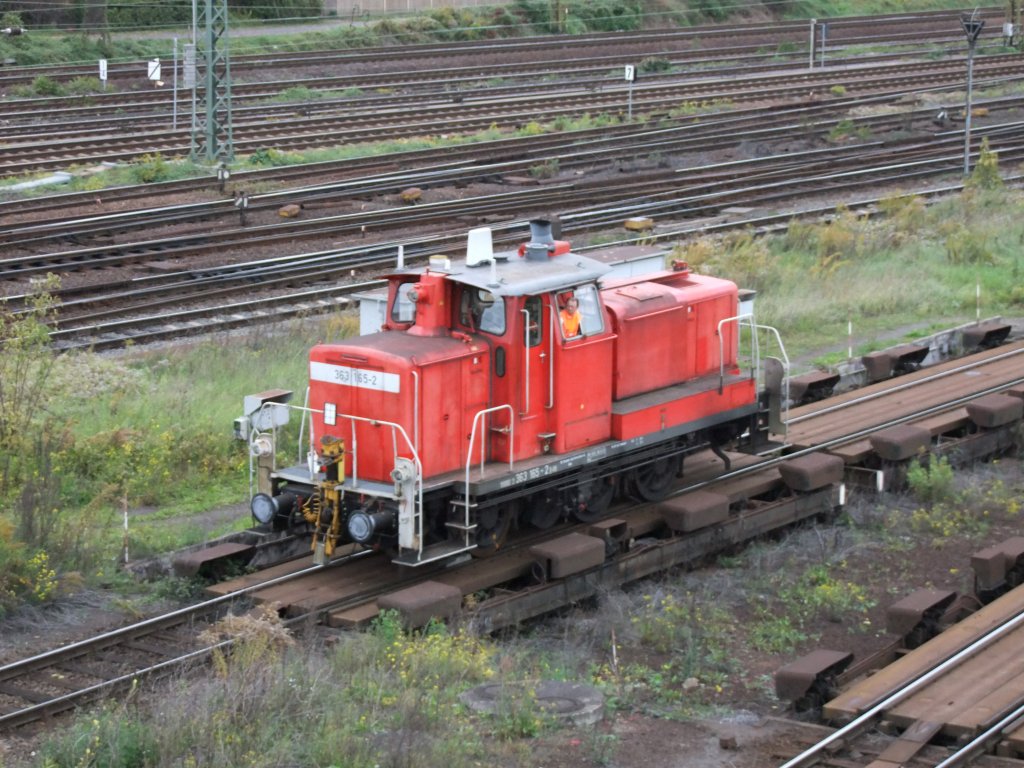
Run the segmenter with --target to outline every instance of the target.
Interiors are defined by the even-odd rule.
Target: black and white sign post
[[[225,193],[226,183],[230,177],[230,169],[222,162],[217,169],[217,177],[221,193]],[[238,204],[236,199],[236,205]]]
[[[101,81],[102,89],[106,90],[108,75],[108,63],[106,59],[98,59],[99,80]]]
[[[161,64],[159,58],[147,61],[147,78],[156,85],[162,85],[161,78]]]
[[[635,80],[636,74],[635,66],[631,65],[625,65],[625,69],[624,73],[626,82],[628,83],[628,99],[627,118],[631,123],[632,117],[633,84]]]
[[[234,204],[239,211],[240,215],[240,225],[244,227],[246,224],[246,211],[249,203],[248,194],[247,192],[238,192],[235,197]]]

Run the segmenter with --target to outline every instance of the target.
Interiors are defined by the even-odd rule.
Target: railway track
[[[317,106],[328,112],[268,121],[262,116],[246,122],[240,112],[234,122],[234,145],[239,154],[252,153],[269,145],[281,151],[399,138],[434,133],[438,124],[453,133],[470,133],[490,128],[519,126],[538,119],[549,120],[595,112],[622,113],[629,89],[634,110],[649,113],[667,112],[685,103],[740,103],[763,99],[808,101],[808,94],[828,94],[836,89],[861,96],[920,88],[923,81],[934,87],[956,87],[963,81],[964,63],[959,60],[947,62],[901,63],[884,66],[790,72],[772,76],[644,82],[632,88],[617,82],[599,90],[564,84],[556,94],[534,95],[532,88],[516,94],[506,92],[461,98],[455,105],[451,98],[379,97]],[[134,129],[129,135],[115,134],[101,126],[91,135],[69,134],[65,126],[55,126],[61,137],[47,136],[39,125],[31,126],[31,138],[12,136],[0,158],[0,174],[9,176],[25,172],[127,160],[144,154],[187,155],[191,147],[187,130]],[[988,56],[975,64],[979,88],[987,80],[1019,77],[1023,61],[1017,56]]]
[[[834,191],[918,176],[924,177],[954,170],[960,161],[959,140],[953,137],[949,148],[942,152],[942,142],[896,150],[878,149],[884,164],[863,169],[864,158],[855,147],[849,155],[850,169],[844,172],[842,159],[811,152],[804,157],[790,156],[778,169],[760,160],[704,168],[694,174],[689,196],[681,197],[673,190],[672,173],[665,182],[652,173],[636,185],[622,182],[614,193],[633,196],[603,200],[596,188],[585,196],[593,204],[581,209],[562,208],[566,197],[580,198],[580,187],[551,186],[536,192],[463,199],[451,205],[395,209],[308,222],[281,229],[269,227],[196,235],[190,244],[173,240],[115,248],[80,249],[59,255],[55,262],[38,255],[4,261],[8,277],[37,274],[63,267],[64,271],[168,258],[195,250],[221,247],[231,239],[256,233],[265,240],[274,237],[296,238],[303,229],[317,231],[322,222],[335,234],[345,231],[364,233],[378,218],[380,230],[413,228],[418,219],[436,223],[443,216],[512,215],[521,211],[523,198],[539,208],[560,209],[566,231],[606,227],[633,215],[657,215],[660,221],[679,222],[660,231],[659,238],[679,237],[720,227],[770,226],[786,223],[796,211],[723,222],[708,220],[729,205],[764,206],[830,185]],[[115,282],[104,280],[102,290],[81,287],[61,290],[62,320],[52,337],[58,348],[117,346],[186,333],[194,333],[323,312],[350,305],[352,294],[374,287],[372,281],[351,278],[354,270],[361,274],[391,267],[400,245],[409,259],[461,248],[461,237],[452,236],[453,227],[444,225],[431,232],[394,241],[368,243],[363,237],[327,251],[281,256],[212,268],[167,271]],[[521,229],[517,221],[493,225],[497,242],[513,242]],[[832,205],[804,208],[801,215],[820,216],[832,211]],[[1003,158],[1012,160],[1021,151],[993,142]],[[858,200],[853,207],[865,210],[878,200]],[[939,195],[953,192],[956,186],[934,189],[930,194]],[[739,192],[734,187],[736,176],[749,183]],[[255,287],[271,295],[252,296]],[[20,298],[13,296],[9,300],[14,307]],[[663,201],[658,190],[668,189]],[[635,197],[642,187],[644,199]]]
[[[671,54],[683,62],[697,63],[723,51],[741,58],[787,58],[787,50],[765,52],[765,46],[806,45],[809,27],[805,21],[778,23],[703,25],[699,29],[691,28],[517,38],[498,38],[487,41],[486,51],[490,59],[514,57],[517,62],[526,58],[557,61],[574,51],[633,50],[634,55]],[[960,43],[958,14],[949,10],[830,19],[826,51],[828,57],[842,56],[845,49],[874,45],[902,45],[912,50],[952,40]],[[392,67],[396,45],[344,50],[282,50],[285,44],[278,43],[272,53],[233,54],[232,68],[250,82],[268,69],[296,67],[366,67],[378,74]],[[401,44],[403,62],[443,61],[457,68],[465,57],[479,57],[481,46],[476,42]],[[92,63],[25,66],[0,72],[0,88],[29,83],[42,75],[59,82],[96,75]],[[115,60],[109,63],[108,76],[110,83],[132,85],[144,69],[144,61]],[[979,8],[979,16],[989,22],[982,39],[997,40],[1003,11],[1000,7]],[[803,52],[790,55],[806,58]]]
[[[824,448],[836,449],[862,442],[868,434],[910,421],[931,423],[936,443],[951,440],[948,431],[966,402],[1024,385],[1024,342],[1019,342],[874,385],[854,396],[835,398],[790,412],[797,449],[784,458],[734,457],[733,469],[723,474],[717,457],[693,457],[687,463],[687,478],[668,501],[613,509],[611,519],[589,526],[565,526],[528,534],[490,558],[398,573],[383,553],[349,548],[327,567],[307,568],[299,560],[213,587],[215,600],[84,642],[0,667],[0,730],[16,727],[126,686],[141,676],[162,673],[210,653],[216,645],[178,647],[169,657],[168,648],[179,645],[160,638],[170,628],[192,622],[240,596],[260,604],[275,605],[291,623],[306,622],[316,618],[332,626],[363,626],[385,605],[406,605],[403,600],[415,594],[422,608],[423,595],[437,590],[487,596],[472,609],[471,621],[484,631],[495,631],[606,588],[635,580],[672,566],[695,561],[716,550],[801,520],[829,513],[841,500],[830,479],[821,486],[779,493],[785,467]],[[707,527],[679,528],[680,517],[694,488],[708,489],[731,500],[729,516]],[[558,549],[560,543],[572,536],[599,537],[603,557],[585,562]],[[139,666],[139,651],[151,655]],[[103,659],[116,661],[115,667],[104,667]],[[946,427],[939,426],[936,417],[946,419]]]
[[[549,135],[498,140],[446,149],[441,163],[435,151],[413,151],[383,161],[375,158],[326,164],[313,172],[345,172],[343,181],[249,196],[249,214],[296,202],[314,208],[344,197],[391,194],[402,185],[414,183],[423,186],[460,185],[503,176],[529,176],[531,168],[555,155],[562,170],[591,168],[600,163],[621,162],[652,153],[681,153],[705,155],[752,141],[777,141],[791,135],[798,125],[805,139],[822,139],[840,127],[847,110],[883,104],[880,99],[780,109],[767,121],[761,109],[749,109],[695,122],[665,123],[654,129],[622,126]],[[0,243],[37,249],[50,241],[86,242],[91,236],[109,239],[133,230],[191,221],[199,223],[237,215],[232,200],[223,198],[205,203],[132,210],[75,220],[66,215],[45,219],[36,217],[19,224],[18,213],[95,204],[96,192],[0,203],[0,212],[10,224],[0,231]],[[934,133],[933,110],[911,109],[898,113],[862,118],[846,123],[854,131],[882,136],[892,132],[918,132],[918,137]],[[236,173],[230,186],[235,189],[306,175],[301,168]],[[1020,98],[988,99],[979,104],[991,117],[1020,109],[1024,103]],[[209,180],[192,180],[161,185],[164,194],[209,189]],[[724,169],[686,169],[695,184],[724,177]],[[830,151],[838,163],[849,162],[850,155],[866,147],[877,151],[877,143],[849,148],[835,147]],[[103,190],[102,195],[107,203],[132,198],[139,190]],[[731,164],[734,179],[764,163],[764,159]],[[1014,126],[984,125],[983,132],[1005,136]],[[823,157],[823,152],[790,153],[787,161],[793,163],[810,156]],[[953,143],[953,136],[932,139],[932,144]]]
[[[821,708],[822,718],[837,727],[818,730],[811,744],[787,757],[781,768],[806,768],[813,765],[874,766],[912,764],[948,768],[967,764],[1016,766],[1024,755],[1024,682],[1020,678],[1018,654],[1024,631],[1024,588],[1018,587],[971,613],[924,643],[885,657],[887,664],[853,680]],[[950,606],[946,613],[954,612],[953,593],[924,589],[906,600]],[[1021,541],[1012,539],[1003,547],[1017,550]]]

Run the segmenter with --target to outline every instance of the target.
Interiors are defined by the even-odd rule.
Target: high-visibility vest
[[[581,316],[579,311],[571,312],[566,309],[561,309],[560,314],[563,331],[563,335],[568,338],[579,335],[580,330]]]

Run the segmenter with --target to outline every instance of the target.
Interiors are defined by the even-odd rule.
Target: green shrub
[[[132,172],[137,183],[148,184],[168,180],[171,176],[170,166],[160,153],[143,155],[132,162]]]
[[[662,57],[647,57],[642,59],[639,65],[639,71],[643,73],[651,73],[666,72],[672,69],[672,65],[670,61]]]
[[[559,168],[559,162],[558,158],[552,158],[544,162],[530,167],[529,171],[531,176],[538,179],[547,179],[552,178],[557,175]]]
[[[848,140],[867,140],[870,136],[870,129],[865,125],[859,125],[854,121],[845,117],[837,123],[827,134],[827,140],[832,143],[839,143]]]
[[[55,594],[58,584],[56,571],[51,566],[49,556],[45,550],[34,551],[16,539],[13,526],[0,517],[0,619],[10,610],[24,603],[43,603]]]
[[[988,247],[987,238],[964,225],[958,223],[953,230],[945,238],[946,253],[948,262],[953,265],[975,265],[979,264],[990,265],[994,264],[994,257]]]
[[[988,137],[984,137],[980,148],[977,162],[970,176],[966,182],[966,186],[987,191],[997,190],[1003,188],[1003,181],[1000,175],[998,165],[998,154],[989,149]]]
[[[954,488],[954,474],[951,466],[945,456],[925,462],[913,462],[907,472],[907,482],[912,492],[923,504],[930,505],[952,500]]]
[[[247,162],[251,165],[262,167],[272,167],[288,165],[296,163],[299,159],[295,154],[280,150],[271,147],[269,148],[260,148],[250,155]]]
[[[64,89],[61,84],[45,75],[39,75],[32,82],[32,90],[36,96],[54,97],[64,95]]]
[[[98,77],[80,77],[73,78],[67,85],[66,90],[69,95],[86,95],[98,93],[104,90],[102,82]]]

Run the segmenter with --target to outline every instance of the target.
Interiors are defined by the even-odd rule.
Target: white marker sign
[[[312,380],[344,385],[393,393],[400,393],[400,377],[396,374],[317,362],[310,362],[310,376]]]

